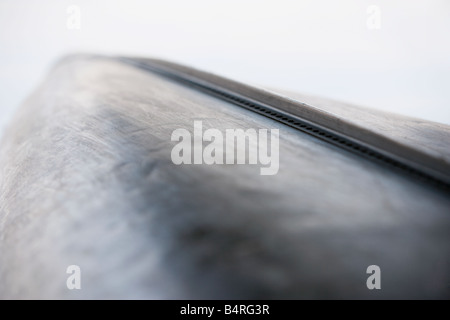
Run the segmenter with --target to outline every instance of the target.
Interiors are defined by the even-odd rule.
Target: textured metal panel
[[[449,298],[450,242],[450,198],[448,193],[342,149],[279,122],[161,76],[109,58],[93,57],[71,57],[58,64],[41,87],[32,95],[20,110],[5,135],[0,150],[0,298]],[[174,165],[171,160],[171,134],[177,127],[192,130],[193,120],[202,120],[205,128],[263,128],[280,130],[280,171],[274,176],[260,176],[258,166],[240,165]],[[82,270],[82,291],[66,289],[66,266],[78,264]],[[382,290],[368,290],[366,268],[374,263],[382,269]]]

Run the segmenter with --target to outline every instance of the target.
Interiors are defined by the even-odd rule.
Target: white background
[[[129,0],[123,1],[101,0],[92,1],[40,0],[0,0],[0,135],[14,110],[38,84],[55,61],[64,54],[77,52],[131,55],[165,58],[197,67],[242,81],[322,96],[394,112],[450,124],[450,0],[372,0],[250,1],[147,1]],[[67,8],[71,5],[78,5],[81,11],[81,30],[69,30],[66,25],[68,17]],[[369,16],[366,9],[374,3],[381,9],[380,30],[369,30],[366,24]]]

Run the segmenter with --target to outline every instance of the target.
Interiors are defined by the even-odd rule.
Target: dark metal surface
[[[450,298],[450,199],[449,194],[339,148],[291,127],[156,74],[141,70],[114,59],[95,57],[71,57],[58,64],[45,82],[20,110],[5,135],[0,150],[0,298]],[[193,120],[202,120],[205,128],[263,128],[280,130],[280,168],[277,175],[260,176],[258,167],[245,165],[174,165],[169,156],[174,143],[170,139],[172,131],[181,127],[192,131]],[[82,289],[70,291],[66,287],[66,266],[78,264],[82,270]],[[382,290],[368,290],[366,268],[374,264],[380,266],[382,273]]]
[[[427,144],[426,131],[421,120],[382,113],[376,111],[353,108],[356,114],[338,110],[337,114],[329,112],[330,107],[318,108],[300,101],[292,99],[293,95],[286,96],[253,87],[211,74],[194,69],[161,60],[132,58],[120,58],[120,60],[148,71],[157,73],[186,85],[206,92],[310,134],[328,142],[372,160],[378,161],[450,191],[450,154],[448,146],[444,144],[444,148],[435,140]],[[434,123],[440,130],[434,130],[437,138],[450,140],[450,130],[447,126]],[[418,137],[411,135],[411,127],[422,127]],[[397,123],[390,123],[386,129],[387,120],[390,116],[397,118]],[[331,103],[326,101],[327,107]]]

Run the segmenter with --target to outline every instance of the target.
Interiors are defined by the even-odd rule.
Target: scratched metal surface
[[[321,138],[328,139],[325,131],[346,139],[364,148],[368,147],[374,151],[381,152],[387,157],[420,171],[450,186],[450,169],[448,141],[450,136],[450,130],[449,126],[426,122],[427,126],[416,119],[400,116],[396,117],[388,113],[372,112],[366,109],[342,104],[336,105],[326,100],[321,101],[320,106],[308,104],[298,99],[276,94],[263,89],[238,82],[213,74],[178,64],[161,60],[137,58],[120,58],[125,62],[141,68],[158,72],[169,77],[186,81],[191,85],[203,84],[209,93],[214,88],[225,94],[230,93],[238,102],[241,97],[251,104],[255,102],[269,108],[281,117],[280,122],[284,116],[280,112],[303,120],[315,126],[324,133]],[[431,127],[435,134],[429,132]],[[443,145],[437,141],[444,141]]]
[[[392,138],[402,143],[415,148],[431,156],[445,160],[450,167],[450,126],[444,124],[387,112],[374,109],[357,106],[328,99],[275,89],[270,90],[301,102],[309,104],[334,115],[338,118],[344,119],[359,126],[367,128],[380,135]],[[424,108],[428,108],[425,104]]]
[[[450,198],[448,194],[354,155],[287,126],[153,74],[113,60],[96,57],[71,57],[59,63],[41,86],[20,109],[3,138],[0,153],[0,298],[343,298],[450,298]],[[264,128],[280,130],[280,170],[276,176],[260,176],[258,166],[238,165],[174,165],[170,160],[172,130],[179,128],[193,130],[193,120],[202,120],[205,128]],[[82,290],[66,289],[66,266],[78,264],[82,271]],[[366,268],[373,264],[380,265],[382,273],[382,290],[368,290]]]

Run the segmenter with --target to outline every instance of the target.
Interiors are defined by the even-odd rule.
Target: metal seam
[[[278,110],[274,107],[268,106],[239,95],[231,93],[227,90],[223,90],[214,85],[209,86],[205,84],[181,77],[175,73],[171,73],[166,70],[128,58],[119,58],[119,60],[145,70],[158,74],[202,91],[264,116],[289,126],[327,142],[333,145],[359,155],[365,158],[387,166],[398,171],[402,172],[414,177],[420,181],[429,183],[436,187],[450,192],[450,184],[409,165],[370,146],[345,137],[332,131],[295,116],[289,115],[288,113]]]

